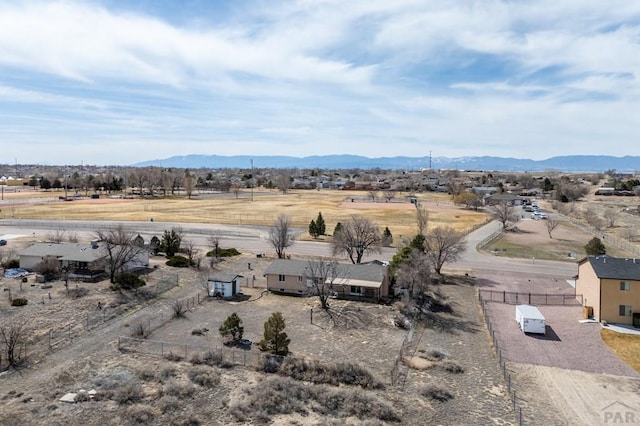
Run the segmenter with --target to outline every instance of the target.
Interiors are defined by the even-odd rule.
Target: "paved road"
[[[500,229],[500,223],[494,221],[467,235],[467,249],[455,264],[445,266],[444,272],[460,271],[474,274],[484,271],[512,272],[570,278],[577,274],[577,265],[573,262],[568,262],[507,258],[479,252],[475,249],[479,243]],[[267,239],[269,227],[159,222],[135,222],[120,222],[129,230],[140,233],[147,241],[154,235],[160,236],[164,230],[178,227],[182,229],[186,237],[194,242],[196,246],[211,247],[208,241],[211,235],[219,235],[223,247],[235,247],[240,250],[256,253],[273,253],[273,249]],[[22,220],[0,220],[0,235],[21,235],[31,236],[36,240],[43,240],[53,230],[63,229],[76,233],[79,237],[89,239],[98,227],[113,226],[117,223],[86,221],[49,221],[20,219]],[[298,241],[288,251],[292,254],[307,256],[331,256],[330,244],[324,242]],[[370,256],[364,260],[378,259],[389,261],[397,250],[393,248],[383,248],[382,253]]]
[[[576,275],[578,271],[576,262],[567,262],[530,259],[522,259],[501,257],[477,251],[478,244],[496,232],[500,230],[501,225],[498,221],[493,221],[471,233],[467,237],[467,248],[459,261],[454,264],[445,266],[444,271],[446,272],[461,271],[473,274],[490,271],[509,272],[537,275],[546,275],[566,278],[570,278]]]
[[[29,220],[22,219],[18,220],[0,220],[0,235],[15,236],[30,236],[36,241],[46,239],[47,235],[53,231],[62,230],[75,233],[80,239],[91,239],[96,229],[109,227],[121,224],[128,230],[138,233],[148,241],[155,235],[161,237],[163,231],[175,227],[181,229],[187,239],[193,241],[196,246],[210,249],[212,247],[208,240],[213,235],[219,236],[222,247],[234,247],[241,251],[247,251],[255,253],[269,253],[274,254],[274,250],[267,239],[269,228],[257,226],[242,226],[230,225],[158,222],[144,222],[124,221],[116,223],[72,220],[57,221]],[[331,248],[329,244],[324,242],[304,241],[298,241],[286,251],[294,255],[331,257]],[[383,248],[381,253],[365,257],[365,261],[376,259],[389,261],[397,250],[393,248]],[[301,229],[295,231],[301,233]]]

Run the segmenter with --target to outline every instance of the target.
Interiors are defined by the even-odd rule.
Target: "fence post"
[[[118,350],[122,349],[121,348],[121,339],[119,335],[118,337]]]
[[[503,303],[506,303],[506,291],[507,290],[503,291]]]
[[[161,356],[164,356],[164,352],[163,348],[164,344],[165,343],[161,342]]]
[[[528,304],[531,305],[531,294],[529,291],[528,296]]]

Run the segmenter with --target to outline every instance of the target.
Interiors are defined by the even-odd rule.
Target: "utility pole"
[[[429,170],[432,170],[432,158],[431,149],[429,152]]]
[[[67,194],[68,186],[67,188],[68,182],[67,176],[68,174],[68,166],[65,166],[65,173],[64,177],[65,183],[64,190],[65,188],[65,202],[67,199]]]
[[[253,159],[250,159],[251,167],[251,178],[250,182],[251,190],[251,200],[253,203],[253,194],[254,178]]]

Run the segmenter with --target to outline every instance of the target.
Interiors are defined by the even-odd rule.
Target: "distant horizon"
[[[630,155],[640,155],[638,112],[640,108],[640,79],[636,58],[640,57],[640,2],[613,0],[606,2],[559,2],[552,0],[521,2],[471,0],[467,2],[359,0],[340,3],[307,0],[222,2],[194,0],[186,8],[183,3],[117,0],[17,0],[0,4],[0,150],[26,164],[99,164],[122,165],[179,155],[284,155],[302,158],[334,152],[377,158],[399,156],[452,158],[490,156],[539,160],[583,152],[605,156],[618,146]]]

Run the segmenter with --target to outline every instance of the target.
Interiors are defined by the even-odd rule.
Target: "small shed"
[[[537,307],[529,305],[516,305],[516,319],[522,331],[526,333],[546,334],[546,325],[544,317]]]
[[[207,286],[209,297],[215,297],[230,298],[239,293],[240,293],[240,284],[238,279],[243,277],[241,275],[229,273],[218,273],[207,276]]]

